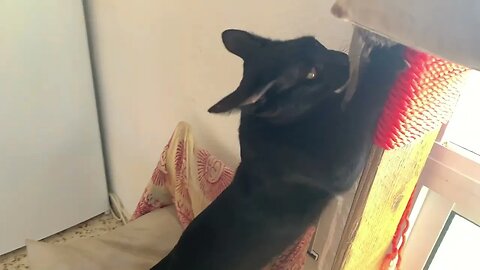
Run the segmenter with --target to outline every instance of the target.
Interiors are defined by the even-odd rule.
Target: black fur
[[[333,92],[348,80],[348,59],[345,54],[327,49],[311,36],[287,41],[273,41],[236,30],[226,30],[223,35],[223,40],[228,50],[244,59],[244,75],[238,89],[211,108],[209,112],[224,112],[241,109],[241,122],[239,130],[241,149],[241,161],[231,185],[189,225],[170,254],[151,269],[196,270],[253,270],[260,269],[291,245],[316,219],[332,197],[350,188],[361,172],[369,152],[377,120],[396,75],[403,67],[402,47],[376,48],[372,50],[369,63],[360,78],[357,91],[345,111],[341,109],[343,95]],[[313,66],[317,72],[313,79],[307,78]]]

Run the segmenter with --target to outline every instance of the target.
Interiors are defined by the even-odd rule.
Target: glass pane
[[[457,214],[452,212],[434,248],[425,268],[429,270],[480,269],[480,250],[478,246],[480,242],[480,226]]]
[[[461,95],[448,126],[443,139],[448,142],[452,143],[478,155],[480,155],[480,125],[478,124],[480,121],[480,72],[472,70],[468,72],[464,83],[461,87]]]

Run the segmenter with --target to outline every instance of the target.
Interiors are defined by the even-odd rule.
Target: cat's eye
[[[317,71],[315,67],[312,67],[308,74],[306,75],[306,79],[311,80],[311,79],[315,79],[317,75]]]

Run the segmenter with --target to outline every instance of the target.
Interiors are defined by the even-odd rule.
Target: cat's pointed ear
[[[223,113],[238,109],[243,106],[250,105],[255,103],[264,96],[267,91],[275,84],[275,81],[272,81],[256,91],[248,91],[252,88],[247,86],[242,82],[239,87],[234,91],[222,99],[210,108],[207,112],[214,113]]]
[[[230,30],[225,30],[222,34],[222,39],[225,46],[227,50],[236,55],[244,59],[248,57],[251,53],[265,45],[271,41],[265,38],[260,37],[249,33],[245,31],[233,29],[228,29]]]

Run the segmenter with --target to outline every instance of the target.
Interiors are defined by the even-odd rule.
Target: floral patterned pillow
[[[189,125],[181,121],[177,126],[169,142],[165,147],[159,161],[136,209],[132,218],[135,219],[155,209],[169,205],[174,204],[177,212],[177,216],[183,228],[184,228],[224,190],[231,182],[235,173],[221,161],[204,149],[196,147]],[[314,233],[315,229],[312,225],[298,241],[273,260],[264,270],[287,270],[302,269],[304,264],[309,243]]]

